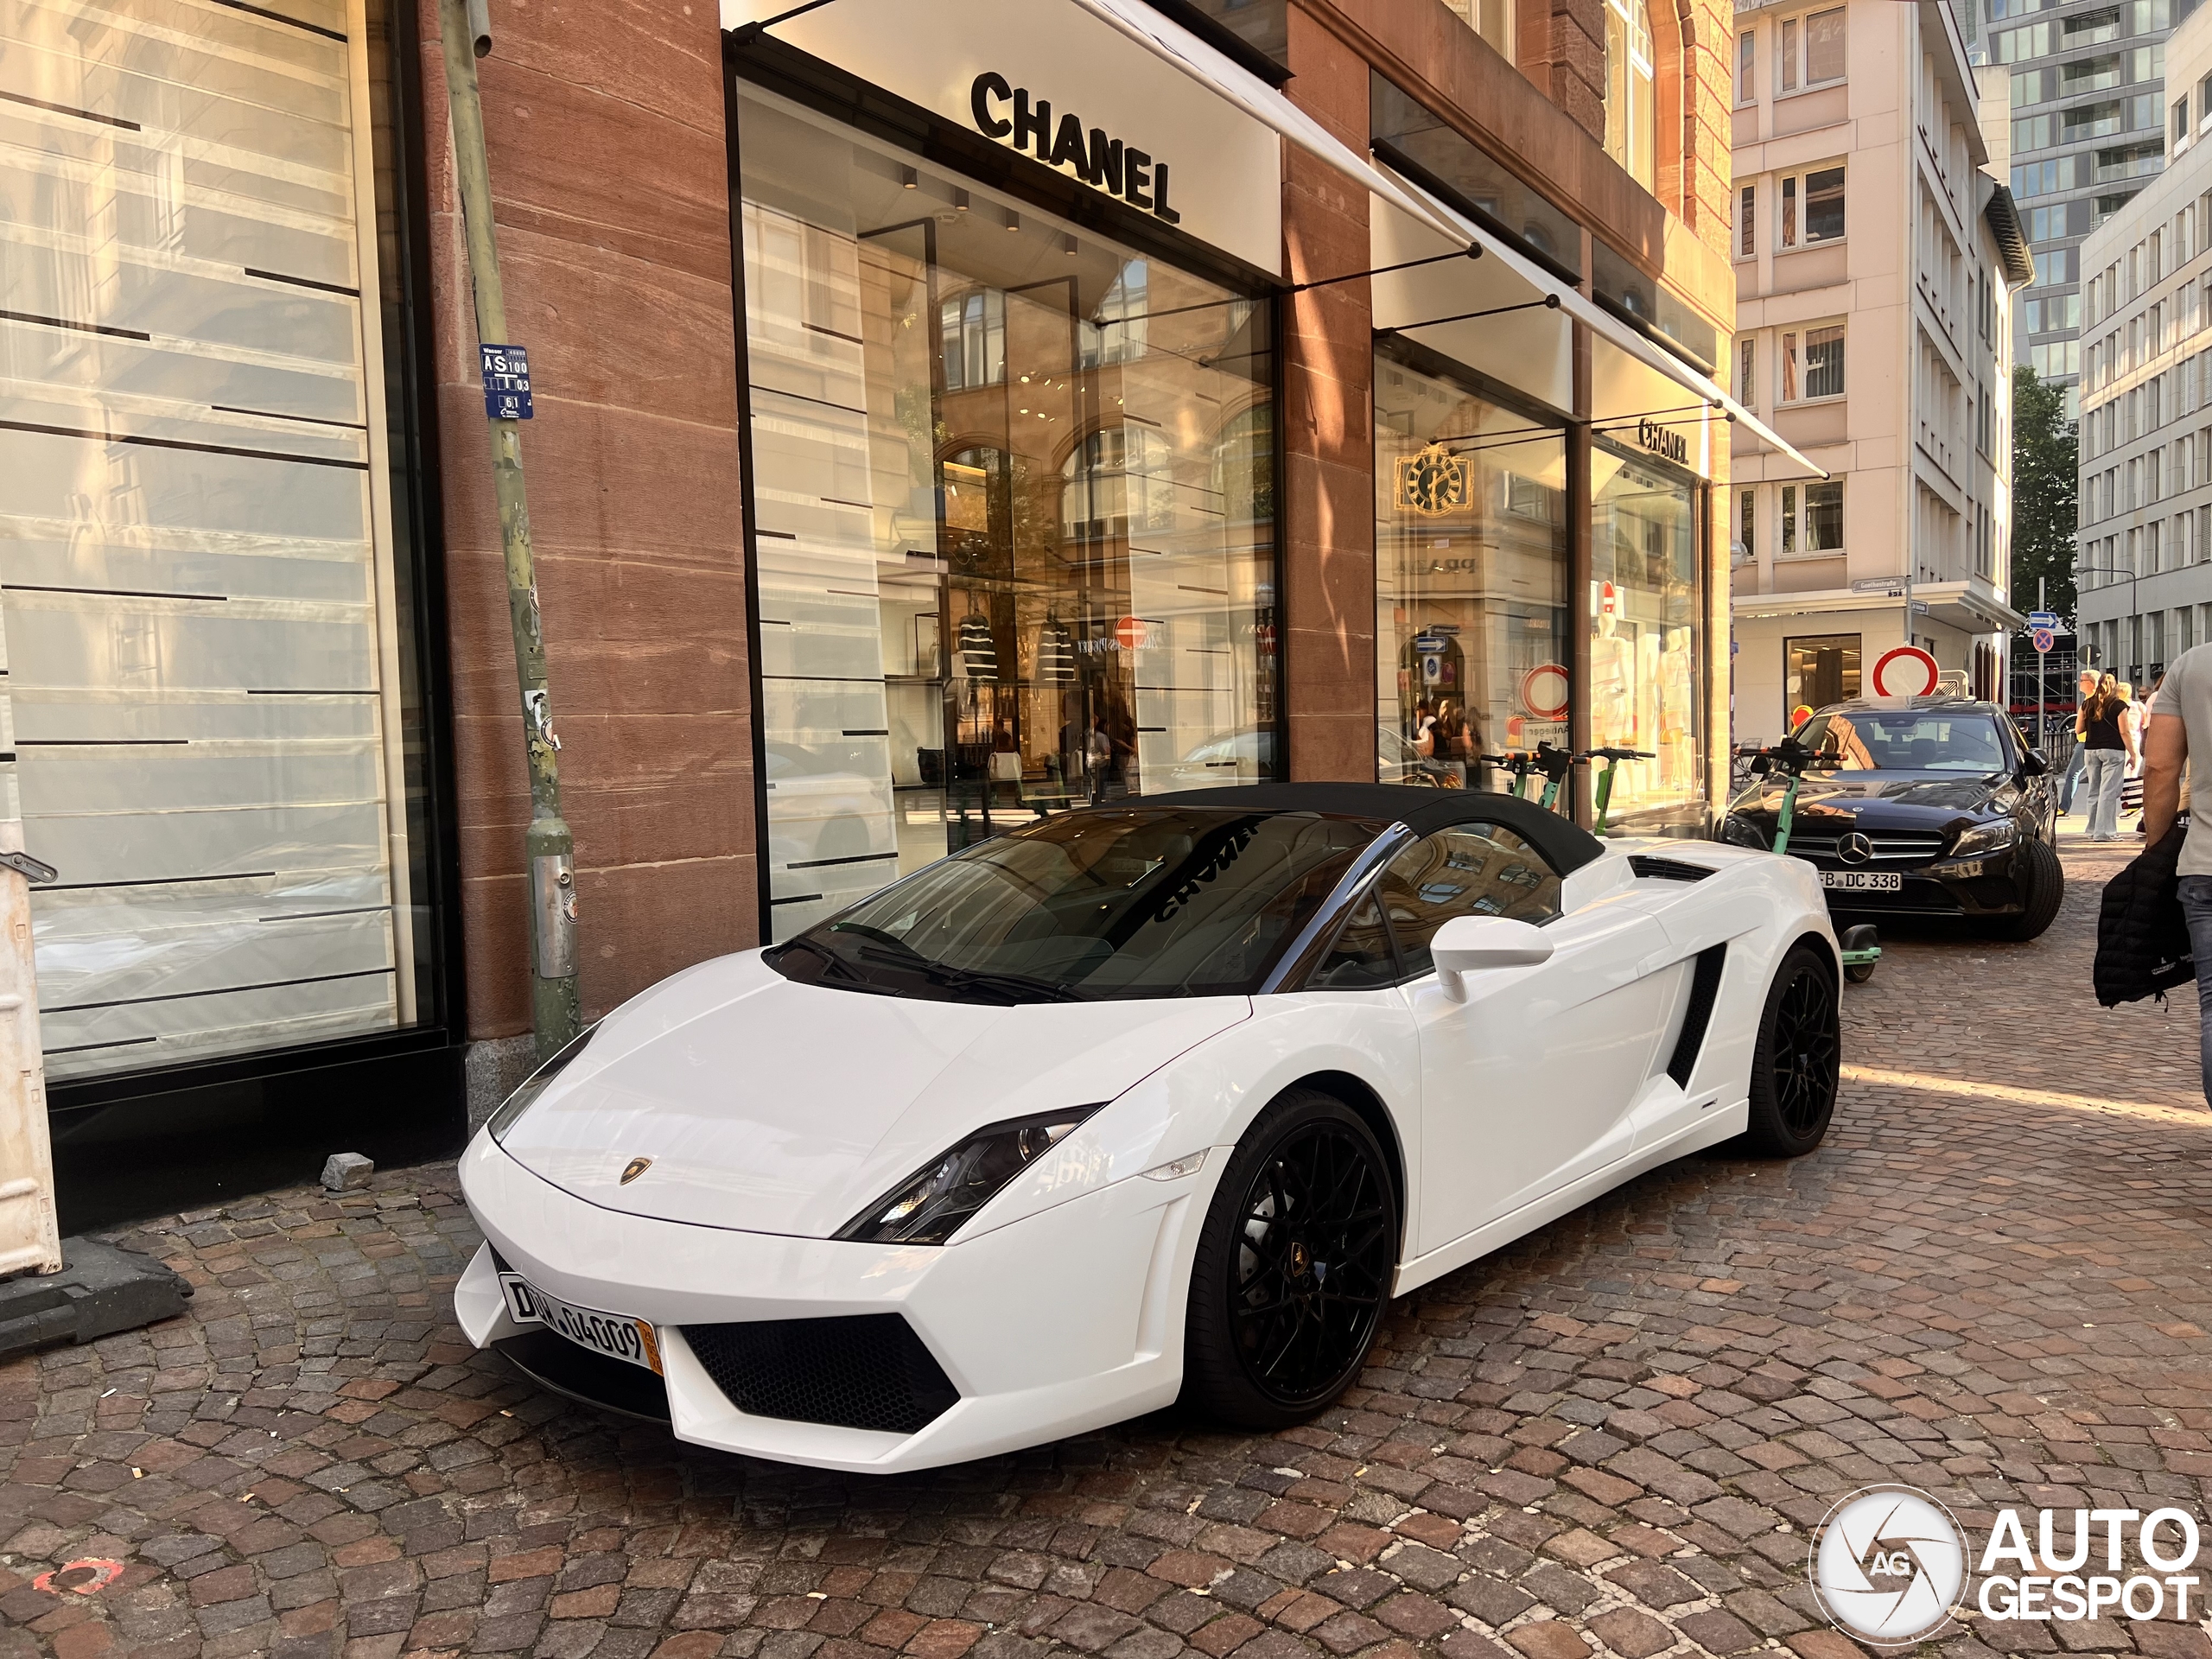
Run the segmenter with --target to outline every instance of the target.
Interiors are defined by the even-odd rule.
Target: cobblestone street
[[[2195,1001],[2101,1012],[2088,990],[2096,889],[2119,857],[2069,848],[2070,897],[2057,930],[2032,946],[1940,937],[1896,939],[1875,981],[1846,991],[1847,1082],[1828,1145],[1794,1166],[1700,1156],[1663,1169],[1399,1304],[1360,1389],[1317,1422],[1273,1438],[1224,1435],[1173,1411],[1022,1456],[897,1480],[836,1477],[708,1454],[548,1397],[462,1342],[449,1317],[450,1284],[477,1242],[447,1165],[386,1173],[342,1203],[306,1186],[123,1234],[188,1273],[198,1290],[189,1318],[0,1370],[0,1656],[535,1654],[555,1659],[912,1659],[1350,1656],[1554,1659],[1784,1648],[1814,1659],[1858,1652],[1820,1618],[1804,1584],[1805,1531],[1853,1485],[1895,1478],[1939,1494],[1979,1537],[1998,1506],[2202,1510],[2212,1478],[2212,1124],[2196,1086]],[[2196,1624],[1993,1624],[1974,1618],[1945,1651],[2128,1650],[2212,1657]]]

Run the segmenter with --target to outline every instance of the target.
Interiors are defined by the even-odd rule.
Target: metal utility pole
[[[455,168],[462,208],[480,343],[486,365],[487,413],[531,794],[531,819],[526,836],[532,951],[532,1015],[537,1056],[546,1059],[574,1037],[579,1027],[572,833],[561,815],[556,737],[552,719],[517,419],[495,414],[491,391],[492,363],[509,349],[503,286],[498,260],[476,59],[491,43],[481,0],[440,0]],[[518,407],[527,416],[526,395]]]

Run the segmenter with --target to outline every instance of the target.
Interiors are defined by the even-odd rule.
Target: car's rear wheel
[[[1211,1415],[1243,1427],[1273,1430],[1296,1423],[1334,1401],[1357,1377],[1375,1339],[1389,1297],[1399,1248],[1398,1206],[1386,1157],[1371,1128],[1345,1103],[1317,1090],[1289,1090],[1263,1111],[1230,1159],[1208,1211],[1192,1274],[1185,1338],[1184,1400]]]
[[[1833,963],[1820,947],[1803,942],[1787,953],[1772,982],[1762,1014],[1754,1055],[1745,1150],[1759,1156],[1796,1157],[1814,1150],[1824,1138],[1833,1115],[1840,1072],[1840,1040],[1839,995]]]
[[[2023,909],[2018,914],[1993,919],[1986,927],[1992,938],[2014,942],[2027,942],[2040,937],[2054,923],[2063,903],[2065,886],[2063,868],[2050,843],[2038,840],[2024,842],[2016,849],[2015,857],[2024,889]]]

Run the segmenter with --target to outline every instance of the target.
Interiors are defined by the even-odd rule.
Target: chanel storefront
[[[1277,777],[1283,768],[1278,671],[1274,277],[1281,251],[1278,136],[1072,5],[986,0],[948,29],[941,7],[845,3],[836,25],[780,24],[773,43],[733,35],[730,92],[741,216],[743,343],[765,799],[766,938],[783,938],[971,841],[1077,804]]]

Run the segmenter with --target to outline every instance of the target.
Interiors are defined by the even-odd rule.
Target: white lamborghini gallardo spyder
[[[914,1470],[1031,1446],[1184,1401],[1230,1423],[1279,1427],[1327,1405],[1357,1378],[1389,1299],[1492,1251],[1651,1166],[1725,1141],[1770,1157],[1808,1153],[1827,1132],[1839,1076],[1839,954],[1814,871],[1801,861],[1707,842],[1601,842],[1535,804],[1488,793],[1348,784],[1198,791],[1066,812],[939,861],[780,945],[700,963],[634,998],[543,1065],[477,1135],[461,1166],[468,1202],[486,1237],[455,1294],[463,1328],[551,1389],[670,1424],[681,1440],[770,1459],[863,1472]]]

